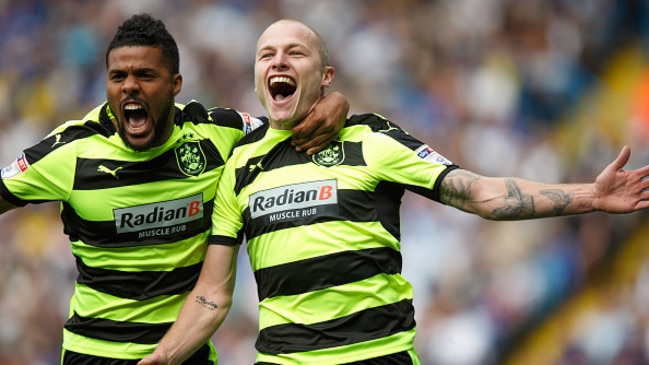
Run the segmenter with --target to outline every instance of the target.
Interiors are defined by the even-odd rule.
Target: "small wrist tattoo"
[[[217,308],[218,306],[217,304],[211,301],[209,301],[203,296],[197,296],[195,301],[204,307],[210,310],[213,310]]]

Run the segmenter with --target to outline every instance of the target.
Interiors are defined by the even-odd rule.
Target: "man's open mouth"
[[[269,90],[273,99],[278,102],[282,101],[295,93],[296,89],[296,85],[295,81],[288,77],[284,76],[278,76],[270,78],[269,83]]]
[[[126,120],[127,124],[131,130],[137,130],[145,126],[148,119],[148,113],[144,107],[140,104],[136,103],[128,103],[124,105],[124,116]]]

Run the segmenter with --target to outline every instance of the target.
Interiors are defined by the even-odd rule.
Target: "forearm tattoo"
[[[524,194],[516,182],[511,178],[506,178],[505,182],[507,190],[507,195],[505,198],[505,205],[504,207],[493,210],[493,215],[499,219],[518,219],[534,217],[535,211],[534,200],[532,196]]]
[[[218,306],[217,304],[212,301],[208,301],[204,296],[197,296],[195,300],[198,303],[202,306],[210,310],[213,310],[217,308]]]
[[[573,200],[573,193],[567,193],[561,190],[557,189],[550,189],[548,190],[541,190],[540,193],[545,196],[553,202],[553,210],[557,216],[561,215],[565,209]]]
[[[443,180],[443,186],[441,194],[441,200],[446,204],[462,209],[471,193],[471,189],[474,182],[478,180],[479,176],[468,171],[458,169],[452,172],[452,175],[449,175],[448,178]]]

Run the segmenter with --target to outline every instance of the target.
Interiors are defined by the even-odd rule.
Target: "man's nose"
[[[136,77],[129,75],[124,80],[122,84],[122,91],[127,94],[131,94],[137,92],[139,89],[139,83]]]
[[[273,68],[278,69],[284,69],[288,67],[286,55],[282,52],[278,52],[273,59],[273,65],[272,63]]]

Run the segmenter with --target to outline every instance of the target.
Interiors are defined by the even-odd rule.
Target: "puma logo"
[[[255,164],[248,165],[250,173],[251,172],[256,168],[260,169],[258,170],[263,170],[263,168],[261,162],[258,162],[255,166]]]
[[[112,170],[107,167],[103,165],[100,165],[97,170],[97,171],[102,172],[109,174],[114,177],[114,178],[119,179],[118,174],[117,176],[117,171],[121,170],[124,167],[117,167],[116,169]]]
[[[53,148],[58,144],[64,144],[67,142],[61,142],[61,134],[56,134],[55,137],[56,140],[55,141],[51,146],[51,148]]]
[[[393,126],[392,125],[388,120],[387,123],[388,129],[384,129],[376,131],[379,132],[386,133],[393,130],[397,130],[398,131],[399,129]]]

